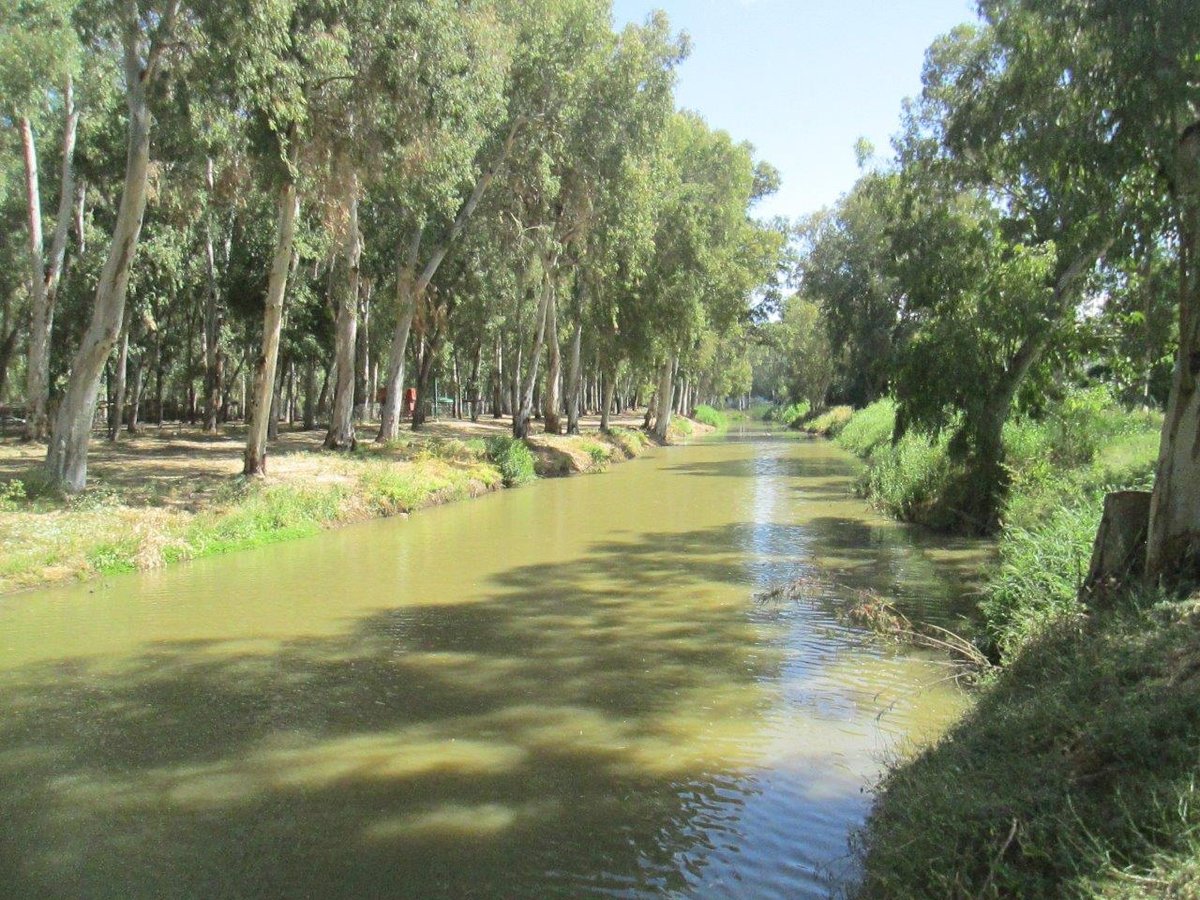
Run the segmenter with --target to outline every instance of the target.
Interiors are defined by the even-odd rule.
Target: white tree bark
[[[69,492],[79,492],[86,486],[87,456],[102,371],[122,326],[129,275],[139,239],[146,202],[150,143],[150,116],[147,93],[155,78],[165,43],[171,39],[179,4],[172,1],[158,21],[156,38],[151,42],[145,64],[141,60],[142,27],[135,3],[126,8],[122,31],[128,127],[127,157],[123,188],[108,255],[97,284],[92,317],[73,360],[69,381],[52,429],[45,466],[49,479]]]
[[[63,269],[74,198],[74,169],[73,162],[79,113],[75,105],[72,79],[68,77],[63,91],[65,119],[62,139],[60,193],[48,269],[44,263],[39,180],[34,139],[30,122],[26,117],[19,122],[25,166],[29,223],[31,294],[26,390],[28,405],[25,434],[26,440],[45,440],[48,428],[47,410],[49,394],[49,351],[57,293]]]
[[[354,401],[356,370],[355,364],[358,310],[359,268],[362,244],[358,224],[358,183],[356,177],[352,177],[347,200],[348,222],[343,251],[345,255],[344,282],[337,286],[339,297],[336,324],[336,356],[338,371],[331,422],[324,443],[325,449],[350,450],[356,445],[354,422]]]
[[[416,294],[404,271],[399,271],[397,287],[399,310],[396,326],[394,330],[379,431],[375,442],[384,443],[395,440],[398,436],[405,371],[405,360],[411,327],[416,307]]]
[[[665,441],[671,419],[673,406],[673,391],[674,374],[677,362],[677,356],[671,356],[665,362],[661,370],[657,395],[657,415],[654,426],[653,433],[660,441]]]
[[[275,248],[269,275],[264,311],[262,351],[255,365],[252,397],[243,472],[247,476],[263,477],[266,473],[266,446],[278,357],[284,300],[293,251],[295,224],[299,211],[299,198],[294,179],[289,175],[279,193]]]
[[[218,286],[214,244],[213,200],[214,184],[213,160],[210,156],[206,161],[206,185],[208,193],[208,205],[205,222],[205,259],[206,289],[203,332],[205,364],[204,388],[205,396],[205,411],[204,432],[216,434],[222,406],[224,366],[224,354],[221,344],[223,317]]]
[[[582,319],[581,313],[576,321],[570,349],[566,392],[568,416],[567,434],[579,434],[582,371],[581,366],[581,343],[583,326]]]
[[[535,319],[535,333],[533,349],[529,359],[529,370],[522,386],[518,405],[513,417],[513,437],[524,438],[528,436],[530,419],[533,411],[533,399],[540,359],[543,350],[546,327],[547,312],[553,290],[553,280],[547,272],[544,276],[543,284]]]
[[[543,425],[545,433],[557,435],[561,432],[560,408],[561,404],[560,384],[561,380],[561,353],[558,335],[556,292],[551,289],[546,309],[545,324],[546,339],[549,348],[543,408]]]
[[[1200,573],[1200,201],[1200,121],[1185,130],[1178,145],[1173,177],[1179,207],[1180,261],[1179,303],[1180,339],[1163,428],[1151,505],[1147,543],[1146,578],[1149,585],[1195,579]]]

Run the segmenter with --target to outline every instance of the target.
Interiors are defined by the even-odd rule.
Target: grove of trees
[[[1035,413],[1057,386],[1088,375],[1105,378],[1124,402],[1166,409],[1149,523],[1146,574],[1152,580],[1200,575],[1200,160],[1200,3],[1173,0],[980,0],[980,20],[939,38],[927,52],[921,96],[906,104],[892,159],[882,160],[860,147],[861,178],[836,206],[802,223],[797,232],[797,294],[786,301],[781,321],[765,326],[758,368],[760,388],[782,399],[861,405],[891,393],[897,402],[897,438],[908,429],[951,433],[950,451],[970,489],[966,500],[978,521],[993,521],[1007,485],[1002,429],[1018,408]]]
[[[511,415],[518,438],[539,418],[547,431],[577,431],[581,414],[653,402],[654,429],[664,435],[673,411],[750,389],[746,342],[755,292],[777,272],[786,230],[752,218],[753,203],[778,186],[777,172],[674,100],[675,69],[689,49],[660,13],[617,31],[606,0],[18,0],[0,10],[0,158],[0,411],[20,413],[26,440],[47,442],[46,475],[68,492],[83,490],[98,411],[105,410],[108,440],[165,417],[195,422],[213,433],[232,418],[246,423],[244,473],[262,475],[279,421],[326,428],[326,448],[353,448],[357,423],[378,417],[381,443],[398,436],[406,388],[415,388],[414,429],[445,393],[460,415]]]

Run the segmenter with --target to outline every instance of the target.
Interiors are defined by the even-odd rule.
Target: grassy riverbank
[[[241,435],[236,429],[215,438],[187,428],[148,429],[144,435],[113,446],[97,442],[92,455],[90,489],[71,499],[47,495],[38,489],[38,461],[45,449],[12,443],[0,445],[0,593],[72,579],[143,569],[297,538],[343,524],[412,512],[428,506],[472,497],[530,480],[603,470],[608,464],[638,456],[651,442],[630,417],[605,436],[590,421],[579,436],[534,435],[525,443],[508,440],[506,422],[438,422],[419,435],[407,434],[383,448],[372,444],[365,429],[356,453],[334,454],[319,451],[321,432],[284,432],[272,450],[266,480],[248,480],[238,477]],[[673,435],[709,430],[706,426],[681,420]]]
[[[1098,392],[1070,394],[1038,420],[1012,422],[1004,434],[1012,482],[998,537],[998,557],[979,602],[981,633],[975,638],[1001,665],[980,687],[974,709],[939,742],[912,758],[897,760],[881,785],[875,809],[863,834],[864,895],[874,897],[987,896],[1200,896],[1200,603],[1130,592],[1101,609],[1086,608],[1076,600],[1106,491],[1150,486],[1158,443],[1159,416],[1121,411]],[[837,441],[868,461],[859,485],[873,504],[900,518],[947,528],[954,473],[944,440],[911,435],[893,446],[894,407],[884,400],[852,415],[841,430]]]

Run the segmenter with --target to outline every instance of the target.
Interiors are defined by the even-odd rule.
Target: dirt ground
[[[89,490],[110,490],[120,494],[123,502],[196,509],[218,486],[241,472],[245,433],[244,425],[226,425],[219,435],[205,435],[199,427],[167,422],[162,427],[146,425],[137,437],[122,433],[120,442],[110,443],[98,434],[92,443],[88,461]],[[321,479],[327,475],[329,457],[319,453],[325,430],[303,431],[282,426],[277,440],[268,445],[267,467],[269,480]],[[511,419],[485,417],[476,422],[446,418],[428,421],[418,433],[403,427],[400,442],[484,438],[511,434]],[[564,474],[587,467],[589,462],[577,439],[540,433],[540,422],[534,421],[529,444],[538,458],[540,474]],[[25,476],[39,466],[45,455],[45,444],[25,444],[13,437],[0,439],[0,483]],[[613,416],[611,424],[632,428],[641,427],[641,415]],[[359,442],[370,444],[377,430],[377,423],[365,423],[358,428]],[[581,435],[598,434],[599,416],[581,418]]]

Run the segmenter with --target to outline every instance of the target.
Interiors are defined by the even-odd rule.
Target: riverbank
[[[346,455],[322,452],[322,431],[283,431],[271,446],[267,479],[247,480],[239,477],[243,432],[235,426],[214,437],[187,426],[146,427],[143,433],[114,445],[96,440],[89,462],[90,486],[82,495],[63,499],[44,495],[37,490],[37,474],[44,446],[0,443],[0,594],[57,582],[146,569],[314,534],[323,529],[374,518],[407,514],[429,506],[474,497],[537,477],[556,477],[602,470],[609,464],[638,456],[650,443],[636,416],[616,418],[611,435],[600,434],[597,420],[584,419],[580,436],[533,435],[525,442],[529,455],[506,439],[511,427],[508,419],[469,421],[443,420],[382,447],[371,443],[373,429],[362,427],[358,451]],[[683,427],[672,429],[675,439],[711,430],[685,419]]]
[[[1000,664],[981,684],[974,707],[937,744],[894,764],[878,788],[876,804],[859,842],[864,856],[862,895],[871,897],[992,896],[1200,897],[1200,602],[1130,589],[1086,606],[1077,599],[1106,491],[1150,488],[1161,420],[1156,414],[1124,412],[1093,392],[1068,395],[1040,420],[1011,422],[1004,433],[1012,482],[997,535],[998,557],[980,595],[978,645]],[[912,435],[893,445],[894,406],[884,400],[840,422],[836,441],[867,461],[859,489],[872,504],[896,517],[947,529],[957,525],[945,507],[952,474],[945,440]]]

